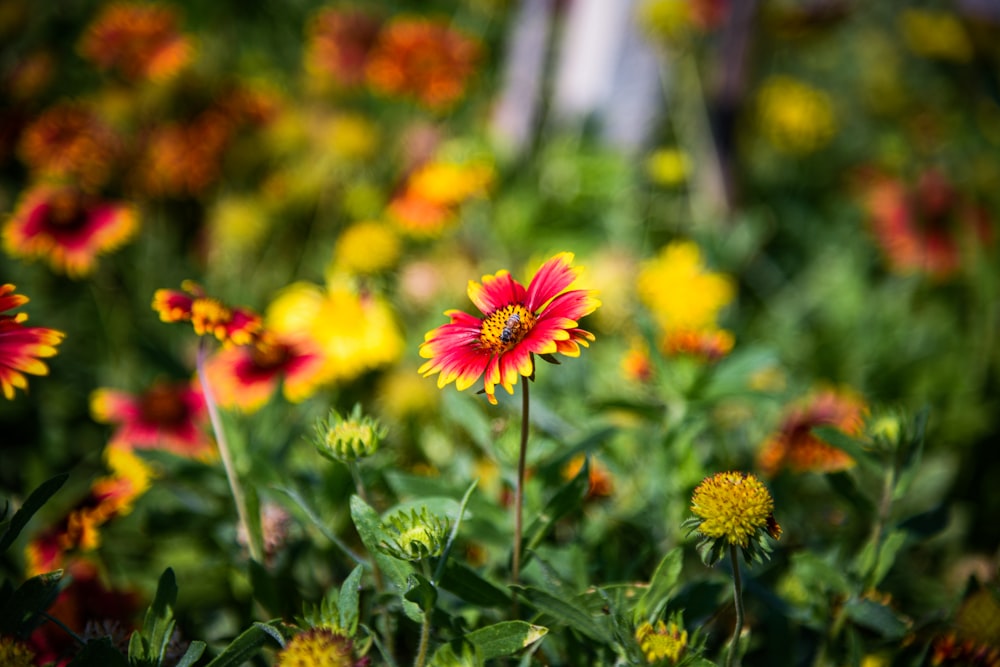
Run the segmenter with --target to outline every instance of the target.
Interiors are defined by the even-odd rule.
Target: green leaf
[[[0,635],[26,635],[35,627],[43,622],[44,618],[40,616],[40,612],[47,610],[52,604],[59,592],[60,583],[63,577],[63,570],[59,570],[30,578],[13,591],[0,610]]]
[[[62,486],[68,478],[68,474],[64,473],[48,479],[32,491],[20,508],[16,511],[7,524],[6,529],[0,537],[0,553],[5,552],[15,540],[31,518]]]
[[[285,642],[296,634],[294,629],[287,626],[280,619],[265,623],[255,623],[237,637],[214,659],[204,667],[241,667],[259,653],[262,647],[268,646],[283,648]]]
[[[408,582],[408,588],[404,596],[405,599],[410,601],[417,605],[426,614],[432,611],[436,603],[438,595],[437,590],[431,582],[423,576],[417,573],[410,575]]]
[[[478,478],[470,484],[465,493],[459,506],[458,512],[434,573],[434,582],[440,581],[444,566],[447,561],[465,514],[467,506],[472,494],[478,483]]]
[[[200,658],[203,654],[206,648],[206,643],[199,640],[194,640],[189,644],[187,649],[174,667],[192,667]]]
[[[178,591],[174,574],[172,568],[167,568],[160,577],[155,597],[146,614],[141,632],[134,633],[129,644],[129,659],[134,667],[157,667],[162,664],[164,653],[169,642],[175,625],[173,611]]]
[[[452,593],[470,604],[483,607],[508,607],[512,601],[508,592],[485,579],[465,564],[453,561],[448,561],[443,569],[439,582],[441,588]]]
[[[110,637],[104,637],[88,641],[70,663],[68,667],[129,667],[129,661],[115,646]]]
[[[490,659],[512,655],[538,641],[548,633],[548,628],[521,621],[504,621],[476,630],[462,637],[476,646],[482,653],[483,659]]]
[[[520,596],[539,611],[551,616],[554,621],[567,626],[594,640],[606,643],[610,641],[609,633],[597,620],[583,609],[577,600],[566,600],[545,591],[532,587],[513,586]]]
[[[359,621],[359,597],[363,568],[358,565],[344,581],[341,586],[338,602],[338,608],[340,624],[352,636],[356,633]]]
[[[306,517],[321,533],[325,537],[338,547],[348,556],[358,564],[362,565],[365,564],[364,558],[358,555],[339,539],[329,528],[311,507],[305,499],[295,490],[282,487],[274,487],[275,490],[285,494]]]
[[[557,521],[582,505],[589,488],[589,459],[587,459],[578,474],[566,484],[551,498],[542,511],[525,533],[526,537],[522,550],[524,555],[522,567],[528,564],[532,556],[532,552],[551,530]]]
[[[657,567],[649,584],[636,604],[633,615],[633,620],[637,625],[645,621],[652,621],[660,612],[666,604],[678,580],[682,566],[683,551],[681,547],[676,547],[666,554]]]
[[[384,533],[379,515],[357,495],[352,495],[350,499],[351,516],[357,530],[366,548],[382,573],[393,583],[400,595],[404,611],[408,617],[418,623],[422,622],[422,613],[419,606],[403,597],[409,586],[408,581],[413,571],[411,564],[383,555],[378,546],[384,541],[388,541],[388,537]]]
[[[253,597],[263,608],[272,614],[279,614],[281,609],[280,596],[272,576],[262,564],[251,558],[248,563],[248,571],[251,584]]]
[[[897,554],[907,541],[907,534],[903,531],[897,530],[889,533],[885,538],[880,546],[876,565],[873,571],[870,581],[871,587],[876,587],[884,578],[894,564]]]
[[[899,529],[905,531],[914,539],[923,540],[938,534],[946,528],[950,519],[950,507],[945,504],[940,504],[931,510],[912,516],[898,524]]]
[[[844,472],[827,473],[825,477],[832,489],[848,502],[859,514],[870,516],[875,514],[875,505],[868,497],[863,494],[851,476]]]
[[[849,454],[855,461],[860,466],[871,472],[880,472],[883,466],[864,445],[861,441],[854,439],[838,429],[827,426],[812,428],[812,434],[828,444]]]
[[[904,496],[909,489],[917,473],[922,458],[925,442],[926,428],[929,416],[929,410],[925,407],[919,411],[914,420],[912,433],[908,433],[907,441],[903,445],[903,449],[899,469],[899,473],[893,495],[894,499],[898,499]]]
[[[858,625],[878,633],[886,639],[893,640],[901,639],[908,632],[909,624],[901,617],[888,607],[869,599],[861,599],[853,598],[846,603],[845,612],[848,618]]]

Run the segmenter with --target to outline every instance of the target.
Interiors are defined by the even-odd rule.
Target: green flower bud
[[[425,506],[418,512],[415,508],[409,512],[400,511],[383,520],[383,529],[389,541],[384,541],[380,546],[385,553],[403,560],[417,561],[430,557],[441,556],[446,542],[449,527],[448,520],[429,513]]]
[[[333,409],[325,421],[320,419],[316,425],[313,442],[318,452],[329,459],[347,464],[362,458],[370,456],[376,452],[381,441],[387,435],[387,430],[375,419],[362,415],[360,405],[356,404],[350,414],[344,418]]]

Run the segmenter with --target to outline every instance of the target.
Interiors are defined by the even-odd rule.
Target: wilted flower
[[[79,45],[80,54],[103,70],[115,70],[128,80],[166,81],[179,73],[193,58],[194,48],[190,39],[178,31],[176,11],[173,7],[160,3],[115,2],[107,5],[88,27]]]
[[[636,629],[635,638],[649,663],[667,659],[673,664],[677,664],[687,649],[688,643],[688,633],[676,621],[671,621],[669,625],[660,620],[653,626],[650,622],[645,622]]]
[[[108,126],[86,105],[79,103],[62,103],[44,112],[24,129],[18,147],[18,155],[37,179],[59,179],[66,180],[88,191],[96,190],[108,181],[119,149],[117,138]]]
[[[264,330],[248,345],[224,347],[216,352],[206,361],[204,370],[217,404],[225,408],[237,408],[246,413],[253,413],[265,405],[281,384],[286,400],[296,403],[306,399],[316,392],[324,360],[320,351],[306,340],[289,340]]]
[[[758,92],[756,102],[759,122],[764,136],[774,148],[782,152],[801,155],[817,151],[830,142],[836,132],[836,118],[831,99],[827,93],[790,77],[774,76],[765,81]]]
[[[447,110],[464,96],[469,80],[474,73],[480,57],[481,47],[479,41],[452,28],[446,22],[422,18],[401,17],[394,19],[382,28],[375,45],[369,55],[366,70],[368,84],[375,92],[394,97],[411,98],[433,110]]]
[[[247,308],[230,307],[214,297],[207,295],[201,286],[191,280],[182,281],[182,290],[159,289],[154,294],[152,308],[159,313],[162,322],[191,322],[197,335],[213,335],[224,344],[245,345],[252,343],[263,329],[261,318],[258,314]]]
[[[66,273],[70,278],[79,278],[93,272],[99,255],[115,250],[130,240],[138,230],[138,219],[134,206],[119,202],[105,201],[75,188],[66,186],[39,185],[24,193],[15,211],[3,228],[4,249],[13,256],[46,260],[54,270]]]
[[[13,400],[17,388],[24,390],[28,387],[25,374],[42,376],[48,374],[48,366],[40,359],[53,356],[57,353],[56,347],[64,339],[65,333],[53,329],[25,326],[24,322],[29,318],[26,313],[7,314],[7,311],[20,307],[29,301],[28,297],[14,293],[15,288],[13,284],[0,285],[0,386],[6,399]]]
[[[594,338],[593,334],[578,327],[578,320],[596,310],[600,303],[589,290],[569,290],[579,270],[572,268],[573,253],[563,252],[544,262],[526,288],[512,278],[506,270],[483,276],[483,284],[469,281],[467,294],[482,314],[481,318],[456,310],[445,311],[451,321],[427,333],[420,349],[421,356],[430,359],[417,370],[426,377],[437,373],[439,388],[455,381],[458,390],[465,390],[485,374],[484,390],[489,401],[496,404],[494,389],[498,384],[511,394],[519,376],[533,378],[534,372],[533,355],[561,354],[572,357],[580,356],[580,345],[587,347]]]
[[[376,452],[381,441],[387,434],[387,429],[375,419],[362,414],[360,404],[356,404],[349,415],[343,416],[333,409],[325,421],[321,420],[316,424],[313,442],[318,452],[327,458],[344,463],[348,463],[370,456]]]
[[[440,556],[446,543],[449,525],[447,520],[430,513],[425,506],[418,511],[414,508],[410,512],[400,511],[392,514],[384,520],[382,525],[387,537],[392,542],[383,542],[380,546],[385,552],[399,559],[416,561],[431,557]]]
[[[810,396],[799,404],[790,408],[784,418],[778,432],[768,438],[758,455],[758,464],[765,475],[772,476],[785,466],[793,472],[834,472],[854,466],[854,460],[845,452],[828,444],[812,433],[812,429],[823,426],[836,428],[851,436],[860,436],[864,428],[864,418],[868,411],[867,406],[859,397],[848,391],[823,390]]]
[[[704,479],[693,492],[691,510],[696,516],[684,522],[692,531],[702,535],[698,548],[703,560],[710,565],[718,561],[730,545],[740,547],[746,560],[760,560],[771,552],[765,536],[778,540],[782,531],[773,514],[774,502],[768,490],[754,475],[740,472],[724,472]]]
[[[176,383],[157,382],[137,396],[123,391],[104,388],[93,391],[90,401],[91,414],[97,422],[117,424],[110,441],[114,444],[143,449],[161,449],[182,456],[204,458],[212,455],[215,445],[202,429],[207,415],[205,401],[201,390],[185,382]]]
[[[355,661],[353,644],[352,640],[339,634],[327,627],[315,627],[300,633],[293,637],[278,654],[276,663],[277,667],[360,667],[368,663],[366,659]]]

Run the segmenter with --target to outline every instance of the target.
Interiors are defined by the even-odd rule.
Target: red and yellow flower
[[[480,57],[481,47],[479,41],[451,28],[446,22],[425,18],[400,17],[391,21],[381,31],[365,65],[368,85],[376,92],[393,97],[410,98],[433,110],[447,110],[464,96],[468,82],[474,73]]]
[[[65,273],[72,278],[79,278],[92,272],[96,266],[98,255],[112,251],[129,241],[138,230],[138,218],[134,206],[120,202],[106,201],[72,187],[41,185],[28,190],[22,197],[15,211],[3,228],[3,245],[9,255],[31,259],[46,259],[53,269]]]
[[[105,184],[111,175],[119,150],[119,140],[108,126],[102,122],[92,110],[80,103],[64,103],[47,110],[25,128],[18,145],[18,155],[37,178],[54,179],[67,179],[90,192]]]
[[[197,335],[213,335],[224,344],[247,345],[254,341],[263,329],[261,316],[250,309],[228,306],[216,298],[209,296],[199,284],[189,280],[182,282],[182,291],[167,289],[160,289],[155,292],[151,307],[158,312],[162,322],[191,322]]]
[[[225,408],[238,408],[247,413],[258,411],[271,397],[281,383],[285,398],[294,403],[304,400],[316,391],[325,360],[318,348],[305,339],[291,340],[271,334],[265,331],[250,345],[225,347],[214,354],[206,363],[205,372],[215,399],[219,405]]]
[[[5,284],[0,287],[0,382],[5,398],[12,401],[16,389],[27,389],[26,373],[40,376],[48,374],[48,366],[40,359],[53,356],[57,353],[56,346],[63,340],[65,333],[56,330],[38,327],[30,327],[23,325],[28,316],[24,313],[6,314],[7,312],[28,302],[28,297],[14,293],[15,288],[14,284]]]
[[[174,8],[161,3],[116,2],[106,6],[88,27],[79,45],[79,50],[82,56],[104,70],[115,70],[125,78],[134,81],[142,80],[163,81],[171,79],[190,63],[194,55],[193,41],[178,30],[178,17]]]
[[[369,11],[356,8],[324,8],[311,18],[308,29],[305,65],[307,72],[320,89],[331,87],[338,89],[351,89],[359,87],[365,83],[365,70],[369,53],[376,41],[381,25],[381,19]]]
[[[813,428],[825,426],[836,428],[851,436],[858,436],[862,434],[868,409],[863,400],[851,392],[844,390],[824,390],[810,396],[800,405],[792,406],[786,414],[779,430],[768,438],[758,454],[758,465],[765,475],[772,476],[785,467],[794,472],[835,472],[854,466],[854,460],[845,452],[825,442],[811,432]]]
[[[202,430],[207,415],[205,400],[200,389],[185,382],[176,383],[156,382],[139,396],[108,388],[97,389],[91,396],[90,407],[93,418],[100,423],[117,424],[110,443],[142,449],[162,449],[183,456],[201,458],[210,457],[214,451],[214,443]]]
[[[438,373],[438,387],[454,382],[460,391],[470,387],[483,375],[485,392],[489,401],[496,405],[495,388],[498,384],[511,394],[519,376],[532,378],[534,373],[533,355],[551,355],[557,353],[572,357],[580,356],[580,345],[587,347],[594,338],[593,334],[578,327],[578,321],[601,305],[590,290],[570,290],[578,271],[572,267],[573,253],[563,252],[546,261],[531,280],[527,288],[514,280],[505,269],[483,277],[483,284],[469,281],[468,296],[484,316],[479,317],[456,310],[445,311],[451,321],[427,333],[420,349],[421,356],[428,359],[418,371],[427,377]]]

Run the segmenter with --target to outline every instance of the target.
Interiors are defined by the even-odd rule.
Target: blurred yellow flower
[[[388,208],[389,217],[401,228],[412,235],[431,236],[438,234],[455,221],[457,208],[469,199],[486,194],[494,180],[494,169],[488,162],[480,161],[459,162],[444,160],[434,160],[419,167],[410,175],[402,192],[393,199]]]
[[[645,163],[646,171],[651,181],[658,185],[669,187],[681,185],[686,181],[690,168],[688,157],[683,151],[675,148],[661,148],[650,154]]]
[[[375,221],[362,221],[352,225],[342,232],[335,245],[332,270],[356,274],[371,274],[385,270],[395,265],[401,254],[401,242],[396,232],[386,224]]]
[[[208,216],[212,253],[217,256],[213,259],[225,261],[233,252],[242,253],[258,248],[269,228],[269,222],[263,202],[254,196],[242,195],[222,196],[210,209]]]
[[[734,294],[734,287],[730,278],[725,275],[708,271],[702,260],[700,249],[695,243],[688,241],[676,241],[665,246],[656,258],[647,261],[642,265],[637,281],[638,296],[666,331],[714,329],[719,311],[732,301]]]
[[[654,38],[667,41],[676,39],[692,28],[692,17],[690,5],[688,0],[646,0],[639,6],[638,19],[645,32]]]
[[[836,131],[836,120],[831,97],[825,92],[786,76],[775,76],[766,80],[758,92],[756,101],[759,123],[764,136],[773,147],[781,152],[793,154],[807,154],[820,149],[830,142]]]
[[[324,151],[339,158],[350,161],[360,161],[373,156],[378,148],[380,138],[377,124],[362,114],[354,113],[343,113],[335,116],[327,122],[322,134],[322,144]]]
[[[267,327],[274,332],[289,339],[304,338],[313,342],[324,356],[324,364],[318,375],[318,384],[345,382],[355,379],[367,371],[392,363],[399,359],[403,349],[403,339],[391,308],[383,298],[372,293],[361,292],[343,277],[332,277],[325,288],[308,282],[297,282],[285,288],[270,305],[266,312]]]
[[[915,54],[926,57],[963,63],[968,62],[972,59],[973,51],[968,35],[959,19],[954,14],[944,11],[936,11],[911,8],[900,13],[899,22],[906,46]]]
[[[419,376],[407,369],[389,372],[380,381],[379,388],[376,393],[379,412],[391,419],[401,421],[411,417],[427,414],[433,410],[437,404],[439,395],[434,386],[428,383]]]

